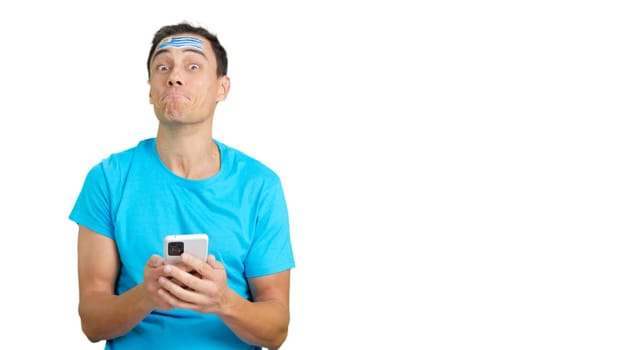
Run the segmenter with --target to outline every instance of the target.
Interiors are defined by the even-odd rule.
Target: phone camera
[[[184,251],[184,242],[180,241],[175,241],[177,242],[169,242],[168,245],[168,255],[173,256],[180,256]]]

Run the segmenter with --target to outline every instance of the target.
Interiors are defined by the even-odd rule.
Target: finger
[[[157,295],[154,300],[156,309],[165,311],[170,310],[174,307],[169,301],[172,298],[169,292],[164,289],[160,287],[156,291]]]
[[[153,254],[149,259],[147,263],[148,266],[154,268],[164,265],[164,261],[161,257],[156,254]]]
[[[173,282],[168,279],[161,277],[158,281],[161,287],[161,288],[158,292],[159,294],[166,302],[174,307],[190,309],[196,309],[197,307],[193,301],[197,299],[198,295],[193,290],[185,288]]]
[[[215,269],[224,270],[225,268],[224,264],[223,264],[217,260],[216,259],[214,255],[209,255],[207,261],[210,266]]]
[[[187,288],[182,282],[172,277],[167,277],[168,280],[182,287],[183,288]]]
[[[197,270],[201,265],[205,263],[205,262],[188,253],[182,253],[181,258],[182,262],[191,267],[192,269]]]
[[[192,273],[185,271],[190,268],[183,264],[181,265],[166,265],[163,270],[164,273],[168,280],[173,282],[177,285],[183,288],[188,288],[188,286],[196,280],[200,280],[201,276],[194,276]]]
[[[194,271],[194,268],[191,266],[182,262],[175,264],[176,267],[183,271],[188,272]]]
[[[197,305],[190,303],[184,301],[179,299],[164,289],[160,289],[158,292],[165,305],[170,306],[170,309],[175,308],[181,308],[191,310],[200,311]]]
[[[209,255],[206,262],[200,262],[202,261],[191,256],[187,256],[188,261],[192,261],[193,266],[196,271],[205,279],[212,280],[216,279],[218,276],[218,272],[215,270],[224,270],[224,265],[216,260],[213,255]],[[193,283],[189,281],[188,283]]]

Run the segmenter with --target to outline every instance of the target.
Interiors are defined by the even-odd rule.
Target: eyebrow
[[[185,48],[181,50],[183,51],[181,52],[192,52],[200,54],[202,56],[207,59],[207,57],[203,51],[197,49],[191,48]],[[172,52],[168,49],[166,48],[156,51],[153,55],[151,61],[153,62],[158,55],[162,53],[170,53]]]

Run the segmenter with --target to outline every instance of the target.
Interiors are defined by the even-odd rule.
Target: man
[[[147,63],[150,88],[149,98],[159,122],[157,137],[141,141],[133,148],[111,155],[90,170],[69,218],[78,224],[79,313],[84,334],[93,342],[106,340],[106,349],[240,349],[279,348],[286,339],[289,322],[290,269],[294,267],[286,203],[279,177],[265,165],[247,155],[212,138],[212,126],[216,105],[227,97],[230,87],[227,71],[227,56],[217,37],[203,28],[181,23],[162,27],[154,36]],[[185,253],[181,264],[167,265],[162,258],[165,235],[207,233],[209,237],[209,256],[206,262]]]

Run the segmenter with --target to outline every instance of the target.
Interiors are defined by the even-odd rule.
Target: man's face
[[[210,44],[205,38],[192,34],[179,34],[164,39],[157,45],[151,60],[150,73],[150,101],[159,120],[164,123],[178,123],[189,124],[198,123],[212,117],[217,103],[225,99],[228,91],[228,77],[217,78],[217,61]]]

